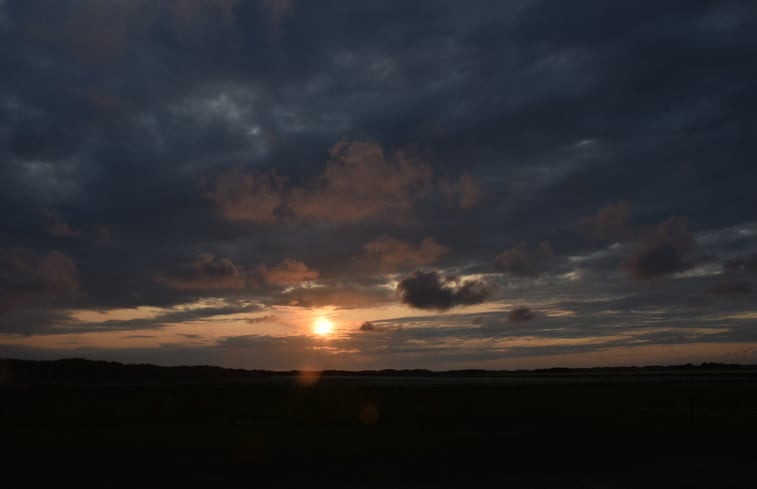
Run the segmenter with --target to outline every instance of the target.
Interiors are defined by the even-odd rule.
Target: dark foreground
[[[58,485],[69,482],[98,487],[286,487],[449,488],[456,487],[565,488],[757,488],[757,370],[711,366],[697,368],[509,373],[463,372],[443,374],[423,372],[386,372],[360,375],[343,373],[315,376],[206,369],[170,369],[89,362],[36,362],[0,361],[0,426],[2,441],[0,464],[5,487],[23,487],[42,482]]]

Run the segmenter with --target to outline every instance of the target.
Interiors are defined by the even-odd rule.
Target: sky
[[[757,364],[757,5],[750,1],[513,1],[83,0],[0,0],[0,357],[43,359],[74,357],[165,365],[202,364],[265,369],[501,369],[720,362]]]

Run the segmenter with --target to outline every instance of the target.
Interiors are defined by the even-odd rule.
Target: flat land
[[[18,482],[76,483],[102,487],[140,487],[192,485],[219,487],[392,487],[655,488],[757,488],[757,372],[747,369],[638,370],[601,372],[517,373],[338,373],[314,374],[177,370],[143,367],[137,374],[120,365],[117,376],[106,365],[93,362],[77,366],[75,376],[58,364],[4,362],[0,367],[0,420],[3,479]]]

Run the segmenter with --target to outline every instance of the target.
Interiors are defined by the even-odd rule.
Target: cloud
[[[259,0],[259,5],[262,11],[267,18],[272,29],[274,37],[278,36],[281,24],[284,18],[294,15],[294,0]]]
[[[226,218],[230,220],[242,220],[260,223],[270,223],[278,220],[277,211],[284,203],[284,195],[282,189],[283,179],[273,174],[251,174],[238,170],[217,176],[210,184],[205,185],[205,195],[219,207]]]
[[[655,231],[637,244],[632,253],[625,261],[622,267],[630,277],[639,280],[647,280],[687,270],[694,265],[688,256],[695,244],[694,237],[688,228],[688,217],[673,216],[660,224]]]
[[[413,218],[416,201],[431,192],[453,195],[452,204],[467,209],[475,204],[477,191],[471,176],[463,176],[457,184],[451,184],[446,180],[435,180],[431,168],[414,147],[403,148],[387,155],[381,146],[375,142],[341,140],[330,149],[330,157],[320,175],[299,185],[286,185],[287,180],[272,173],[252,173],[237,169],[203,181],[204,195],[218,206],[226,219],[270,223],[279,221],[285,217],[308,221],[318,221],[339,224],[353,224],[364,221],[388,222],[398,224],[406,224]]]
[[[367,322],[362,323],[360,327],[359,328],[360,331],[364,331],[371,332],[378,331],[379,329],[375,324],[369,321],[365,321]]]
[[[634,233],[629,226],[628,219],[631,214],[631,203],[627,200],[620,200],[615,204],[611,204],[597,211],[596,215],[588,217],[583,217],[578,220],[579,225],[588,236],[595,241],[618,240],[626,239]]]
[[[302,307],[319,307],[332,306],[342,309],[349,309],[374,306],[378,304],[385,304],[391,302],[393,298],[391,291],[384,287],[362,287],[348,283],[328,283],[320,284],[316,287],[300,287],[288,290],[279,297],[278,304]]]
[[[247,319],[247,322],[251,324],[255,324],[276,321],[279,317],[275,315],[263,315],[265,316]]]
[[[491,287],[483,281],[475,280],[468,280],[461,283],[455,279],[441,277],[439,273],[434,271],[428,272],[418,270],[398,283],[397,290],[400,295],[401,302],[415,308],[424,309],[434,309],[443,311],[456,306],[472,305],[484,302],[491,294]]]
[[[34,22],[29,29],[31,35],[48,39],[61,45],[72,59],[85,66],[108,67],[123,61],[131,45],[140,42],[155,25],[168,28],[183,41],[199,38],[219,27],[227,28],[233,19],[233,10],[239,0],[169,0],[162,2],[154,2],[150,0],[136,0],[104,2],[97,0],[83,0],[70,7],[57,12],[56,24],[51,26],[41,19]]]
[[[10,249],[0,249],[0,310],[13,307],[20,302],[35,301],[42,297],[54,298],[59,296],[72,295],[80,290],[76,265],[69,257],[57,251],[52,251],[45,254],[23,248],[12,248]]]
[[[546,256],[549,257],[553,257],[555,253],[552,245],[550,241],[547,240],[540,242],[539,247],[540,251]]]
[[[111,240],[111,236],[110,229],[106,226],[100,226],[96,227],[92,233],[93,241],[98,245],[103,246],[108,244]]]
[[[0,0],[0,29],[2,29],[6,27],[7,19],[6,20],[5,7],[5,0]]]
[[[448,247],[438,243],[431,237],[426,237],[416,246],[409,242],[400,240],[387,235],[383,235],[378,238],[364,245],[364,255],[354,261],[358,263],[376,264],[381,271],[391,271],[406,267],[412,268],[433,263],[437,261],[449,251]]]
[[[622,200],[610,205],[599,210],[595,216],[579,218],[579,224],[586,234],[592,239],[596,241],[615,240],[621,240],[626,239],[633,233],[628,224],[628,220],[631,210],[631,203],[627,200]]]
[[[708,289],[707,292],[711,294],[720,295],[747,294],[752,292],[752,284],[747,281],[732,281],[730,282],[725,282],[716,284]]]
[[[757,252],[745,258],[739,258],[725,261],[723,267],[725,272],[730,273],[746,272],[757,273]]]
[[[80,3],[79,7],[71,10],[70,16],[63,19],[59,26],[45,32],[42,36],[50,36],[60,42],[72,58],[81,64],[99,66],[113,63],[123,56],[127,49],[129,37],[132,30],[137,24],[140,7],[137,2],[112,2],[106,3],[94,1],[86,1]]]
[[[522,10],[502,1],[482,7],[422,0],[399,10],[389,2],[326,2],[201,0],[5,1],[0,96],[0,171],[1,243],[35,249],[41,257],[54,248],[77,260],[79,282],[88,288],[76,303],[90,308],[177,304],[198,296],[243,296],[262,305],[286,304],[351,306],[400,303],[392,288],[349,261],[365,252],[363,245],[386,233],[410,248],[391,247],[373,257],[388,269],[400,262],[400,280],[415,270],[442,264],[452,270],[481,271],[504,250],[524,240],[525,273],[544,272],[538,280],[506,280],[508,301],[546,311],[551,300],[592,300],[592,314],[559,319],[577,326],[571,335],[587,335],[588,324],[636,325],[663,321],[655,310],[668,310],[690,295],[703,296],[701,305],[665,315],[664,321],[714,321],[732,302],[745,309],[751,296],[707,296],[706,289],[721,281],[751,281],[747,263],[755,235],[757,138],[743,137],[755,123],[755,95],[743,81],[754,76],[754,15],[732,2],[711,2],[707,7],[663,1],[651,9],[635,9],[630,1],[611,8],[596,0],[578,7],[530,1]],[[677,212],[698,224],[697,243],[738,264],[728,265],[735,275],[703,276],[698,268],[650,289],[617,279],[621,263],[645,237],[636,221],[656,224]],[[157,271],[175,278],[166,255],[185,257],[186,272],[199,249],[230,259],[258,288],[177,290],[153,280]],[[266,283],[255,267],[262,262],[272,268],[288,256],[300,259],[329,278],[284,288]],[[79,239],[51,237],[40,208],[56,209]],[[63,322],[52,316],[5,323],[16,332],[59,328]],[[404,173],[396,150],[409,141],[421,147]],[[375,191],[372,180],[407,182],[418,191]],[[427,236],[452,250],[433,261],[420,241]],[[92,233],[102,223],[113,237],[108,246],[94,246]],[[633,307],[615,307],[597,300],[633,298]],[[429,329],[452,320],[428,310]],[[732,228],[728,240],[706,242],[706,235]],[[560,257],[551,258],[538,243],[548,238]],[[589,239],[622,241],[595,251]],[[509,324],[508,331],[533,328],[535,321]],[[473,212],[450,212],[450,206],[467,207],[480,202]],[[328,150],[342,137],[351,137],[329,156]],[[281,39],[273,45],[271,36],[280,24]],[[334,182],[354,185],[357,197]],[[725,178],[713,178],[713,160]],[[717,273],[715,265],[701,268],[702,274]],[[361,146],[379,150],[372,160]],[[470,338],[468,322],[458,338]],[[631,210],[618,199],[631,197]]]
[[[511,310],[508,314],[508,320],[511,322],[521,322],[530,320],[534,318],[534,312],[530,308],[521,306]]]
[[[198,28],[202,25],[214,21],[220,21],[221,25],[230,23],[234,17],[234,8],[238,5],[238,0],[169,0],[165,6],[168,11],[173,17],[174,22],[183,30],[189,31]]]
[[[264,264],[257,268],[266,282],[273,285],[286,286],[296,284],[305,281],[317,279],[320,274],[315,270],[311,269],[302,262],[287,258],[274,267],[269,270]]]
[[[81,232],[71,227],[65,220],[60,213],[54,210],[46,208],[44,208],[39,211],[45,219],[45,227],[51,236],[58,237],[76,237],[80,236]]]
[[[496,257],[494,265],[496,271],[508,272],[514,275],[523,277],[536,275],[535,264],[528,252],[527,252],[525,243],[520,243],[513,247],[505,250],[501,254]]]
[[[472,209],[481,199],[481,190],[476,184],[472,176],[468,174],[463,174],[457,182],[446,180],[440,181],[440,188],[447,197],[452,206],[464,209]]]
[[[345,223],[353,223],[368,219],[399,221],[407,221],[412,211],[414,198],[429,188],[432,174],[430,167],[423,162],[417,152],[411,149],[399,150],[388,157],[380,146],[374,142],[341,140],[330,151],[331,158],[322,174],[308,188],[294,188],[289,205],[295,215],[303,218]]]
[[[229,258],[216,258],[213,254],[203,253],[196,256],[189,266],[182,267],[170,272],[163,273],[156,275],[155,280],[175,289],[186,290],[208,290],[241,289],[246,286],[246,271],[241,267],[235,264]]]

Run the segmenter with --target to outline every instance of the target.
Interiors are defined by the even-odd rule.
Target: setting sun
[[[313,330],[317,334],[323,336],[329,335],[333,332],[334,324],[332,321],[324,317],[320,317],[315,320]]]

